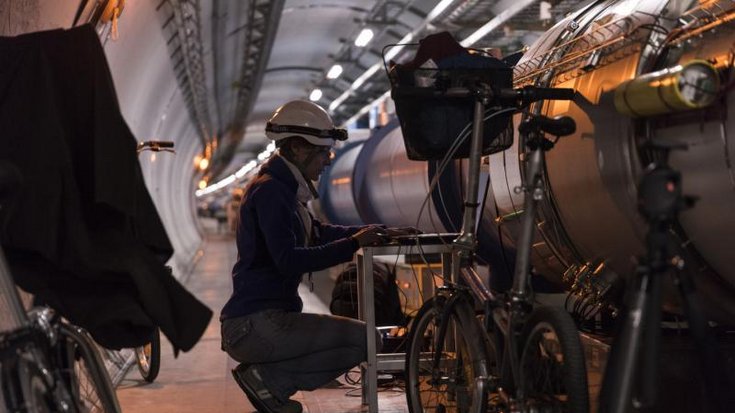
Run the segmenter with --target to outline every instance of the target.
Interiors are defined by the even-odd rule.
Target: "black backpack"
[[[404,325],[405,321],[405,316],[402,311],[395,274],[386,264],[375,262],[373,266],[374,288],[375,318],[377,326]],[[343,272],[338,275],[335,286],[332,292],[332,298],[330,304],[331,314],[358,319],[357,284],[357,267],[354,263],[350,263]]]

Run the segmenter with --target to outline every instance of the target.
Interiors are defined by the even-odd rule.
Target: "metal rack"
[[[646,41],[650,31],[643,26],[641,20],[634,16],[628,16],[609,22],[586,34],[559,45],[540,55],[517,65],[514,70],[514,79],[516,87],[529,83],[534,79],[553,70],[562,81],[570,80],[584,74],[589,70],[621,60],[630,55],[641,51]],[[565,53],[564,57],[557,61],[552,61],[551,56],[560,55]]]
[[[362,403],[368,405],[368,413],[378,413],[377,386],[377,371],[403,371],[405,363],[405,353],[377,354],[377,345],[375,332],[374,281],[372,276],[365,276],[373,274],[373,258],[377,256],[397,255],[406,253],[411,247],[410,245],[388,245],[375,247],[364,247],[357,252],[358,306],[359,319],[366,322],[367,334],[367,363],[363,366],[362,383]],[[452,259],[452,243],[445,243],[437,237],[436,242],[421,242],[421,254],[442,254],[442,274],[450,274]],[[424,279],[422,284],[433,283],[433,279]],[[433,274],[425,274],[426,278],[433,278]]]

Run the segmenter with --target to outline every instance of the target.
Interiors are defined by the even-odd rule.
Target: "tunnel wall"
[[[202,150],[196,130],[192,126],[183,98],[178,87],[155,8],[156,3],[145,1],[127,2],[118,23],[119,38],[115,41],[103,35],[102,42],[112,74],[122,113],[131,130],[138,141],[158,139],[175,141],[176,154],[143,152],[139,157],[146,184],[176,252],[169,263],[174,269],[175,276],[180,277],[188,271],[202,239],[201,231],[195,216],[194,181],[193,157]],[[37,31],[71,27],[79,2],[59,1],[11,2],[5,11],[8,23],[3,26],[2,36],[11,36]]]

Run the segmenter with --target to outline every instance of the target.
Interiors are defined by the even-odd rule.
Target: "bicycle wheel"
[[[0,396],[0,410],[12,412],[45,413],[56,411],[54,407],[54,396],[39,366],[31,360],[26,359],[24,355],[20,355],[14,360],[7,360],[0,363],[2,370],[0,381],[2,385],[2,392]]]
[[[585,361],[578,331],[570,315],[561,308],[544,306],[536,309],[531,315],[524,329],[520,377],[522,389],[522,403],[528,411],[550,412],[588,413],[589,409],[589,402]]]
[[[62,374],[62,378],[69,391],[80,413],[119,413],[120,409],[116,395],[111,384],[110,379],[94,343],[84,331],[78,327],[61,322],[58,326],[59,341],[56,347],[57,351],[57,362]]]
[[[143,346],[135,348],[138,369],[141,375],[146,382],[151,383],[157,378],[160,367],[160,332],[157,327],[154,331],[151,342],[148,343]]]
[[[406,357],[407,388],[406,393],[410,413],[463,413],[470,412],[473,406],[479,402],[482,413],[486,408],[486,400],[474,400],[475,377],[488,377],[488,358],[485,336],[470,304],[464,301],[457,303],[445,323],[446,333],[443,338],[440,329],[444,315],[442,311],[447,302],[444,296],[436,296],[424,303],[410,329],[408,339],[409,345]]]

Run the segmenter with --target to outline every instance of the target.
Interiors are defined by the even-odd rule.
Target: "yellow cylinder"
[[[706,107],[716,99],[720,87],[719,76],[716,68],[709,62],[702,60],[693,60],[685,64],[646,74],[622,83],[616,90],[614,102],[617,111],[622,114],[633,117],[643,117]]]

